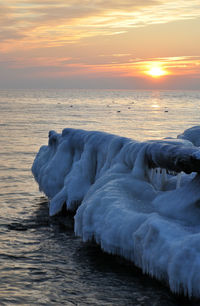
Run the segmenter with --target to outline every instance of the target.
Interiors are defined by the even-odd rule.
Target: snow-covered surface
[[[120,255],[132,261],[146,273],[168,282],[172,292],[181,292],[187,295],[200,297],[200,176],[197,171],[200,167],[200,150],[197,146],[200,142],[200,127],[195,127],[186,131],[176,139],[166,139],[162,141],[144,142],[137,142],[131,139],[103,133],[72,129],[64,129],[61,135],[53,131],[49,131],[49,144],[40,148],[32,167],[32,171],[40,189],[50,198],[49,211],[51,216],[60,212],[65,204],[67,209],[75,211],[75,233],[85,241],[93,239],[107,252]]]

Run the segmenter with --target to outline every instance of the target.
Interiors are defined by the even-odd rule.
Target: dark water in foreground
[[[83,243],[79,238],[75,237],[71,227],[72,217],[68,223],[62,219],[49,219],[47,199],[40,194],[37,186],[32,177],[30,169],[35,155],[41,145],[47,143],[47,136],[50,129],[60,131],[65,127],[73,127],[103,130],[135,138],[140,135],[141,139],[145,137],[174,136],[185,128],[200,123],[197,110],[200,106],[200,93],[188,93],[120,92],[76,92],[62,91],[58,92],[36,91],[0,91],[0,129],[1,133],[0,142],[0,286],[0,305],[144,305],[165,306],[182,305],[200,305],[197,301],[190,302],[183,298],[172,295],[165,285],[145,276],[134,266],[116,257],[103,253],[94,243]],[[179,112],[181,117],[178,121],[175,115]],[[169,121],[173,128],[165,127]],[[109,116],[109,120],[105,122],[105,114]],[[192,103],[195,103],[195,108],[192,112]],[[172,107],[173,100],[176,110]]]
[[[97,245],[93,243],[83,243],[79,238],[75,237],[72,228],[72,216],[68,221],[61,217],[54,219],[49,219],[48,214],[48,204],[43,197],[35,200],[34,205],[36,209],[32,216],[26,219],[21,219],[16,222],[12,222],[1,227],[1,238],[6,237],[5,242],[2,241],[0,254],[1,272],[0,305],[47,305],[149,305],[160,306],[189,305],[190,303],[185,299],[172,295],[164,285],[142,274],[140,270],[118,257],[103,253]]]

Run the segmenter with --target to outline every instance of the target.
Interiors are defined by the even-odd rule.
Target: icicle
[[[161,168],[157,168],[156,171],[156,186],[158,190],[160,190],[161,180],[161,172],[162,174]]]
[[[150,171],[149,180],[152,185],[157,189],[157,183],[156,185],[157,177],[157,169],[155,168],[151,168]]]
[[[154,178],[155,173],[155,169],[151,168],[150,171],[149,179],[151,183],[152,183],[152,182]]]
[[[161,190],[163,190],[166,180],[166,169],[161,169]]]
[[[177,190],[180,186],[181,182],[182,172],[178,173],[177,177],[176,188]]]

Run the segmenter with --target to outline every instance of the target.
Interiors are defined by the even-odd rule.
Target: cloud
[[[159,66],[168,71],[169,75],[174,76],[187,76],[185,75],[191,76],[195,76],[200,77],[200,56],[177,56],[175,57],[168,57],[149,59],[150,60],[145,59],[145,60],[140,62],[136,62],[136,66],[138,66],[140,71],[142,73],[147,69],[152,66],[157,64]]]
[[[199,0],[165,0],[140,0],[127,0],[123,1],[119,0],[97,0],[91,1],[87,0],[81,1],[74,0],[46,1],[28,0],[24,1],[10,0],[0,8],[1,14],[0,22],[1,28],[0,35],[1,43],[0,50],[6,52],[16,49],[48,47],[62,46],[71,43],[75,43],[79,40],[96,36],[103,36],[121,34],[135,27],[143,27],[152,24],[167,23],[171,21],[193,19],[199,17],[200,11]]]
[[[106,57],[99,56],[99,58],[93,58],[89,63],[80,58],[64,57],[54,58],[56,57],[43,57],[15,58],[16,59],[9,58],[3,60],[5,61],[0,61],[0,64],[10,70],[18,71],[19,75],[49,78],[60,78],[74,76],[78,77],[83,76],[87,78],[93,77],[112,77],[114,78],[119,77],[123,78],[130,77],[134,77],[147,78],[146,72],[153,66],[158,66],[167,71],[169,77],[184,76],[200,78],[200,56],[185,56],[150,58],[145,59],[139,58],[132,58],[131,55],[125,54],[113,54],[113,55]]]
[[[157,63],[169,72],[168,78],[183,76],[190,78],[200,78],[200,57],[191,55],[197,55],[199,46],[197,36],[200,11],[199,0],[107,0],[58,0],[19,0],[10,0],[0,5],[0,48],[1,56],[0,63],[2,71],[6,71],[8,78],[20,80],[36,79],[55,80],[69,78],[89,79],[98,78],[111,78],[121,80],[138,78],[148,80],[145,72],[152,63]]]

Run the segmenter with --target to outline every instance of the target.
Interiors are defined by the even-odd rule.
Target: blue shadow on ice
[[[32,167],[32,171],[41,191],[49,197],[49,216],[57,215],[65,206],[67,211],[74,211],[74,228],[76,235],[81,236],[84,241],[95,240],[106,252],[119,255],[132,261],[145,272],[159,279],[167,281],[172,292],[180,292],[191,297],[200,297],[200,172],[200,127],[194,127],[187,130],[176,139],[166,139],[157,141],[139,142],[127,138],[100,132],[79,130],[67,128],[60,135],[54,131],[49,131],[49,142],[47,146],[42,146],[37,154]]]

